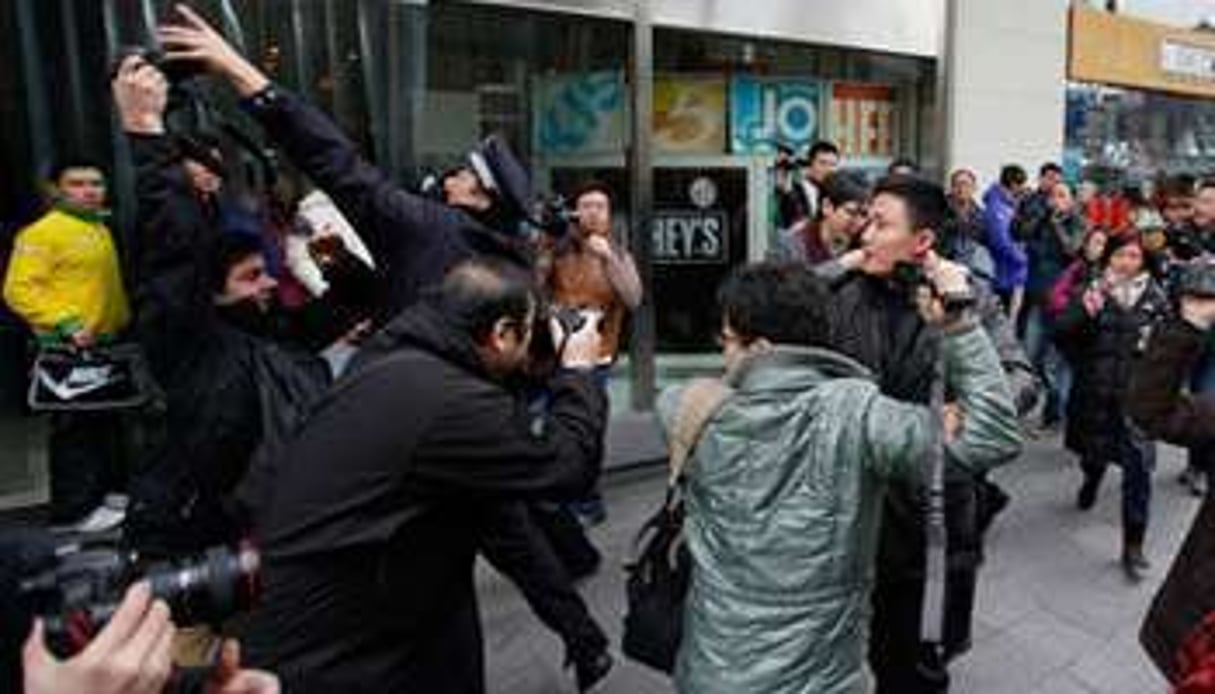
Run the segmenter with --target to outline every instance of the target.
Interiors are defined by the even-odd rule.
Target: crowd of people
[[[645,299],[636,263],[613,231],[613,190],[593,180],[573,192],[570,228],[558,235],[535,228],[529,176],[500,139],[490,138],[439,179],[437,197],[408,191],[367,161],[321,110],[275,84],[195,13],[182,7],[178,23],[158,30],[167,60],[189,60],[229,84],[250,116],[314,191],[296,190],[296,206],[249,201],[223,138],[176,131],[168,114],[170,83],[158,65],[140,52],[125,53],[112,78],[113,102],[135,166],[136,231],[120,243],[108,227],[104,170],[86,159],[68,160],[50,172],[51,209],[18,234],[4,280],[4,298],[45,351],[89,356],[115,345],[136,345],[154,385],[142,409],[65,408],[50,415],[51,522],[60,532],[85,535],[121,529],[122,544],[148,559],[181,557],[252,540],[260,550],[261,598],[249,614],[218,624],[175,628],[166,606],[137,583],[84,651],[62,659],[46,650],[41,620],[30,627],[16,677],[28,692],[162,691],[174,666],[206,668],[205,692],[480,692],[485,687],[473,560],[479,555],[518,586],[537,617],[562,638],[578,690],[591,691],[614,667],[608,638],[574,586],[601,563],[583,528],[606,513],[596,491],[602,465],[609,373],[621,349],[625,319]],[[840,168],[840,149],[819,141],[802,163],[778,166],[778,238],[768,261],[736,268],[717,293],[724,394],[697,434],[682,484],[690,581],[681,603],[683,627],[673,677],[686,692],[946,692],[949,661],[967,652],[986,529],[1011,499],[986,473],[1020,455],[1024,420],[1040,436],[1059,429],[1078,462],[1076,506],[1091,510],[1109,464],[1122,468],[1122,568],[1131,580],[1144,578],[1155,436],[1192,446],[1184,483],[1204,494],[1212,373],[1202,349],[1215,309],[1188,287],[1186,272],[1215,249],[1215,183],[1179,175],[1155,182],[1153,193],[1074,191],[1054,162],[1043,165],[1032,190],[1022,167],[1007,165],[980,199],[975,171],[952,171],[947,191],[901,159],[875,184]],[[1204,534],[1215,519],[1205,508],[1144,629],[1148,651],[1179,687],[1211,668],[1213,648],[1193,632]],[[656,414],[668,433],[679,429],[696,390],[678,386],[663,393]]]

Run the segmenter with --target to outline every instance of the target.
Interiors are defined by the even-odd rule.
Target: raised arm
[[[407,192],[362,157],[354,145],[321,110],[271,84],[270,79],[226,41],[222,36],[189,8],[179,5],[180,25],[163,26],[158,33],[170,60],[197,60],[230,82],[251,114],[262,124],[268,136],[285,151],[288,158],[336,203],[386,272],[401,271],[410,259],[426,255],[425,251],[448,242],[442,231],[464,223],[462,213],[434,201]]]

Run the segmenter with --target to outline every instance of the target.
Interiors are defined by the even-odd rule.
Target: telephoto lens
[[[111,546],[70,546],[58,552],[56,565],[20,582],[20,594],[32,613],[43,618],[48,649],[60,657],[69,657],[83,649],[111,618],[131,585],[142,580],[148,581],[152,595],[168,604],[175,626],[182,627],[200,624],[220,625],[229,618],[250,608],[258,595],[260,556],[250,544],[235,549],[223,546],[210,548],[202,555],[149,563],[144,562],[134,553]]]

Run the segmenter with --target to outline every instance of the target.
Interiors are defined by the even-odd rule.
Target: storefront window
[[[1115,171],[1131,181],[1149,180],[1161,171],[1199,173],[1215,170],[1215,104],[1208,100],[1176,97],[1157,93],[1134,91],[1094,85],[1073,84],[1068,87],[1065,135],[1065,163],[1070,177],[1097,176],[1103,171]]]

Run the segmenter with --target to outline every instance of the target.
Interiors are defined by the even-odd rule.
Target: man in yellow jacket
[[[57,344],[85,348],[117,338],[131,318],[113,238],[104,222],[107,216],[105,177],[100,168],[90,163],[73,161],[57,166],[52,172],[53,207],[44,216],[17,234],[2,293],[10,308],[24,319],[42,345]],[[73,524],[83,531],[104,531],[122,522],[121,502],[106,506],[106,492],[120,490],[122,431],[116,414],[104,412],[54,414],[51,421],[50,458],[52,523]]]

